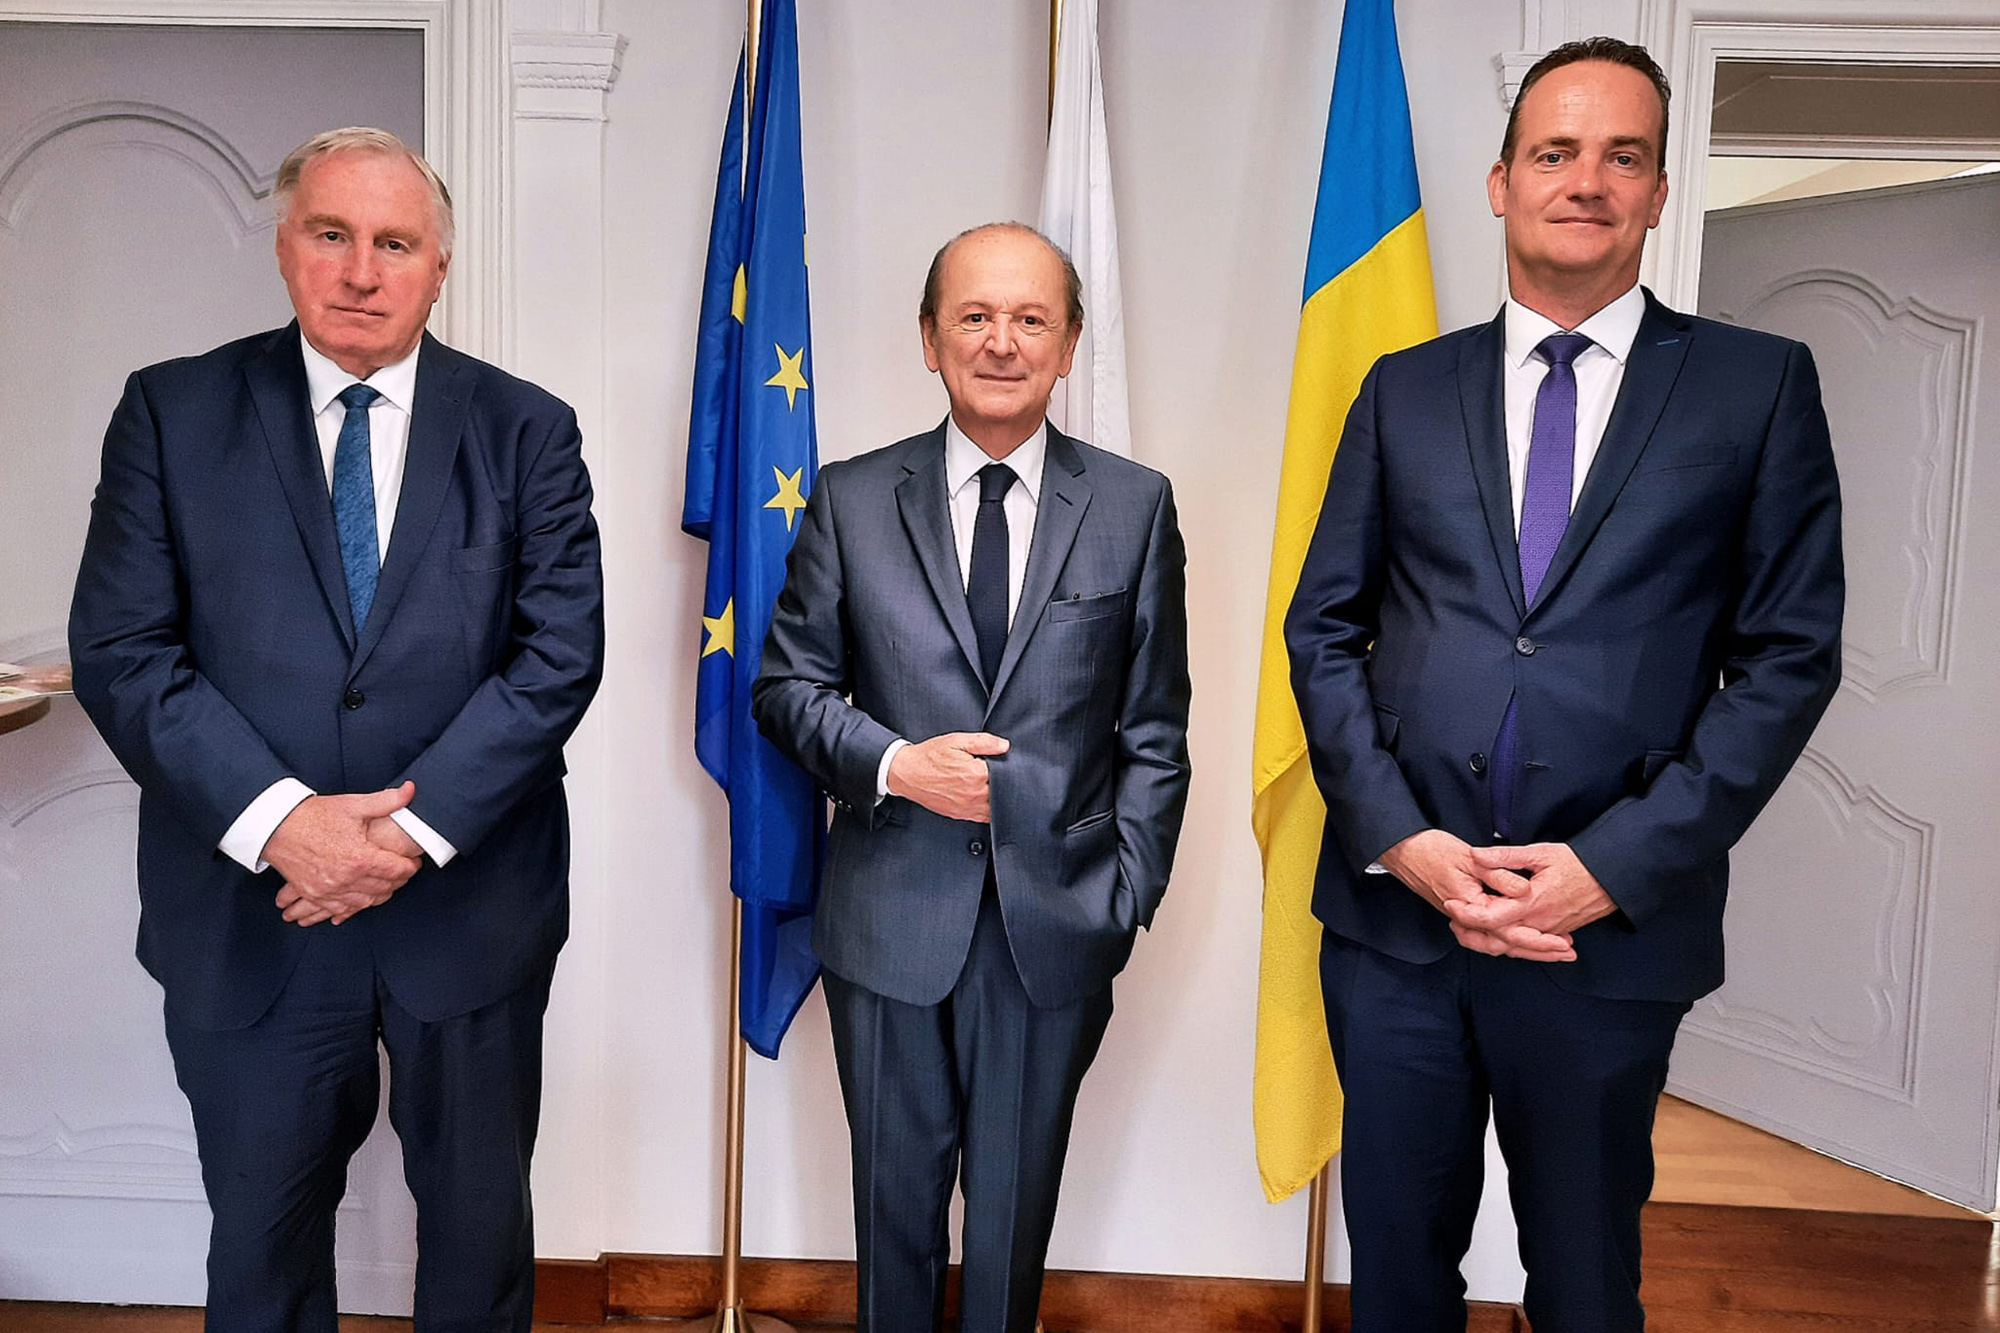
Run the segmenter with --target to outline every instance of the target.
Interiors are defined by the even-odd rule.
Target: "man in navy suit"
[[[377,1117],[379,1042],[390,1058],[390,1112],[418,1210],[417,1329],[526,1333],[534,1273],[529,1167],[538,1119],[542,1021],[557,952],[566,934],[568,840],[562,751],[599,681],[603,641],[598,544],[574,413],[548,393],[441,345],[423,332],[452,253],[451,200],[430,165],[387,132],[352,128],[322,135],[293,151],[277,174],[277,259],[298,319],[288,327],[134,373],[110,425],[69,627],[77,696],[140,789],[138,957],[165,988],[165,1024],[179,1082],[190,1100],[212,1221],[207,1326],[214,1333],[335,1333],[334,1220],[350,1159]]]
[[[1537,1333],[1614,1333],[1641,1328],[1639,1216],[1652,1182],[1651,1127],[1676,1028],[1692,1001],[1720,984],[1727,855],[1795,761],[1837,686],[1843,591],[1838,485],[1814,365],[1804,345],[1671,312],[1636,285],[1642,246],[1666,199],[1667,82],[1642,48],[1599,37],[1554,50],[1526,76],[1488,183],[1493,212],[1504,219],[1510,296],[1498,319],[1381,359],[1367,377],[1347,421],[1287,625],[1293,682],[1328,815],[1315,892],[1329,1033],[1347,1097],[1342,1176],[1357,1332],[1464,1329],[1462,1261],[1477,1207],[1488,1109],[1505,1156],[1527,1279],[1525,1306]]]

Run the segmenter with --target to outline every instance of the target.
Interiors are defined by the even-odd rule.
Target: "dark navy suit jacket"
[[[550,967],[567,931],[567,833],[562,751],[600,679],[603,634],[598,542],[574,413],[546,392],[424,337],[403,485],[373,610],[358,635],[352,622],[325,473],[310,414],[297,325],[134,373],[111,423],[70,620],[76,695],[140,789],[138,954],[184,1020],[215,1029],[252,1024],[283,988],[308,933],[283,921],[273,902],[281,876],[250,873],[217,850],[224,832],[258,793],[288,774],[329,795],[416,782],[413,811],[459,851],[444,869],[424,868],[390,900],[338,928],[366,932],[380,973],[400,1004],[427,1022],[465,1012],[504,996]]]
[[[1516,841],[1566,841],[1620,909],[1576,933],[1577,962],[1551,969],[1560,984],[1606,997],[1690,1001],[1721,984],[1727,856],[1800,753],[1837,685],[1844,590],[1837,477],[1813,359],[1803,344],[1668,311],[1650,296],[1602,443],[1534,605],[1524,604],[1513,525],[1502,399],[1503,320],[1453,333],[1378,361],[1351,409],[1286,626],[1294,687],[1327,816],[1314,909],[1330,930],[1409,962],[1432,962],[1456,946],[1444,916],[1392,878],[1364,869],[1404,836],[1435,826],[1480,846],[1494,841],[1487,761],[1510,696],[1519,698],[1520,755]]]

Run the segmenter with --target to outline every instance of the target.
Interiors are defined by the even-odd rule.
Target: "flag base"
[[[697,1319],[663,1324],[663,1329],[678,1333],[796,1333],[791,1325],[770,1316],[748,1312],[742,1303],[720,1307],[713,1315]]]

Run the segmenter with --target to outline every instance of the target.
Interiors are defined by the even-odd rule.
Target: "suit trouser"
[[[346,1187],[347,1165],[376,1120],[379,1096],[378,1039],[390,1058],[390,1120],[402,1142],[405,1178],[418,1206],[418,1254],[414,1315],[418,1333],[527,1333],[532,1319],[533,1245],[528,1173],[539,1113],[542,1023],[549,992],[548,975],[472,1013],[427,1024],[404,1012],[378,976],[364,932],[351,926],[313,925],[297,969],[270,1010],[248,1028],[220,1032],[194,1028],[167,1006],[166,1028],[178,1080],[192,1107],[206,1192],[213,1212],[206,1325],[208,1333],[336,1333],[334,1219]]]
[[[1426,1333],[1467,1327],[1461,1269],[1481,1195],[1488,1107],[1504,1158],[1526,1280],[1524,1307],[1537,1333],[1621,1333],[1645,1326],[1640,1300],[1640,1213],[1653,1184],[1652,1125],[1683,1003],[1611,1000],[1573,993],[1559,986],[1551,964],[1493,957],[1457,947],[1434,964],[1409,964],[1327,932],[1322,941],[1321,975],[1331,1041],[1345,1096],[1340,1186],[1352,1253],[1353,1333]]]
[[[852,1143],[859,1286],[857,1333],[929,1333],[942,1328],[949,1249],[948,1212],[954,1176],[964,1193],[960,1333],[1030,1333],[1034,1328],[1076,1096],[1112,1013],[1111,987],[1060,1008],[1040,1008],[1028,999],[1012,957],[996,896],[989,880],[963,972],[939,1005],[906,1005],[828,973],[825,980],[834,1045]]]

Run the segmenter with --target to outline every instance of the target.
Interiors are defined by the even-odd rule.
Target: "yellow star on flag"
[[[786,391],[789,411],[795,406],[796,392],[810,388],[802,372],[802,363],[805,350],[803,346],[796,354],[787,355],[781,346],[774,345],[781,366],[775,375],[764,383],[768,386],[783,387]]]
[[[798,469],[788,476],[774,465],[773,470],[777,485],[777,492],[763,507],[767,509],[780,509],[784,511],[788,533],[792,528],[796,513],[808,504],[801,491],[804,468]]]
[[[718,651],[733,655],[734,639],[734,609],[733,598],[728,601],[718,617],[702,617],[703,626],[707,637],[701,652],[702,659]]]

